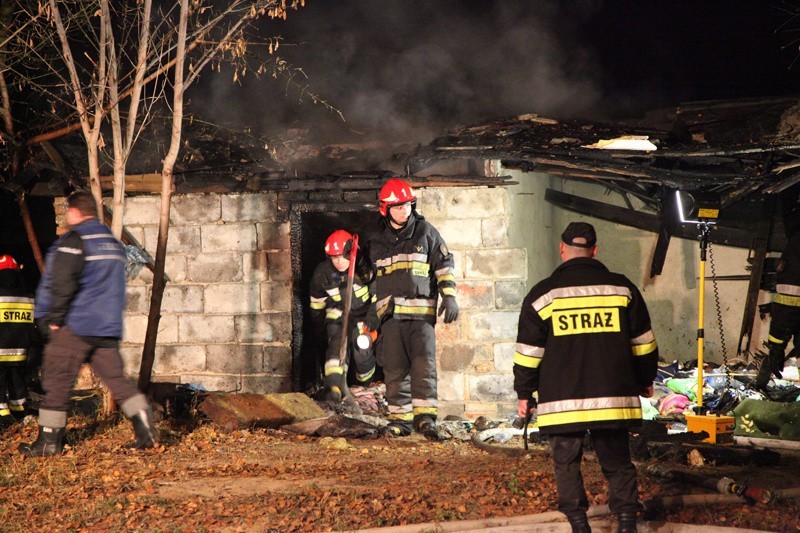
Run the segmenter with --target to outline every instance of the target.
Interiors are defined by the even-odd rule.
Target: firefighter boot
[[[154,418],[152,409],[149,405],[145,408],[140,410],[130,418],[133,424],[135,436],[135,440],[125,447],[132,449],[143,449],[150,448],[156,445],[158,441],[158,432],[154,424]]]
[[[386,426],[382,427],[378,434],[396,437],[404,437],[410,435],[412,432],[412,427],[411,423],[405,421],[393,420]]]
[[[21,443],[18,448],[19,453],[33,457],[53,456],[62,454],[65,434],[65,427],[55,428],[40,425],[37,439],[32,443]]]
[[[637,529],[637,512],[622,512],[617,515],[618,522],[617,523],[617,533],[636,533]]]
[[[413,425],[416,431],[421,434],[427,439],[432,440],[439,440],[438,432],[436,426],[436,420],[434,416],[430,415],[415,415]]]
[[[567,517],[570,525],[572,529],[572,533],[591,533],[591,528],[588,521],[587,515],[585,511],[578,511],[568,514]]]

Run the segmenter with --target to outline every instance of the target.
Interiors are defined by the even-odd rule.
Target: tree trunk
[[[155,357],[155,352],[163,293],[166,283],[164,274],[167,248],[171,202],[171,198],[174,187],[174,168],[180,148],[182,131],[184,87],[184,67],[186,51],[186,41],[188,20],[189,0],[181,0],[174,73],[174,82],[172,127],[170,147],[163,161],[162,174],[162,192],[153,286],[138,383],[140,390],[147,391],[150,385]]]

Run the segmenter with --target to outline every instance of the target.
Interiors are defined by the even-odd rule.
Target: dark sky
[[[504,0],[306,0],[308,4],[286,20],[264,23],[264,34],[282,34],[286,43],[279,52],[308,75],[308,87],[342,110],[347,122],[304,99],[284,82],[246,80],[242,87],[231,84],[229,75],[205,74],[202,90],[194,92],[195,111],[218,122],[246,124],[266,132],[290,127],[309,128],[332,135],[331,141],[346,133],[426,142],[449,128],[524,113],[561,117],[616,118],[640,116],[647,109],[674,106],[683,101],[796,94],[800,77],[800,66],[789,69],[800,51],[796,43],[784,49],[799,32],[777,31],[791,17],[784,11],[795,3],[737,0],[670,1],[613,0],[527,1]]]

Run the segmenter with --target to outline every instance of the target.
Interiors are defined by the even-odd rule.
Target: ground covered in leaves
[[[157,449],[134,453],[123,448],[133,438],[129,423],[112,418],[100,420],[70,419],[68,451],[62,457],[27,459],[15,453],[18,443],[35,439],[36,422],[12,427],[0,437],[0,531],[339,531],[404,524],[514,516],[555,510],[556,496],[552,468],[546,450],[519,457],[480,451],[469,442],[451,441],[432,443],[415,436],[402,439],[350,440],[296,436],[273,430],[239,431],[224,435],[208,425],[180,429],[161,422],[162,444]],[[674,522],[733,526],[771,531],[800,531],[800,507],[797,499],[766,504],[686,507],[669,510],[665,518]],[[732,474],[777,488],[800,485],[800,461],[793,455],[771,470],[742,467]],[[641,474],[640,495],[644,501],[653,497],[702,491]],[[597,462],[588,457],[584,467],[587,488],[592,504],[606,504],[606,486]]]

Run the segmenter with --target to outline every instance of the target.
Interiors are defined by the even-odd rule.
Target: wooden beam
[[[125,178],[125,193],[159,193],[161,190],[161,173],[149,173],[147,174],[127,174]],[[100,176],[101,189],[105,190],[113,190],[113,176]]]

